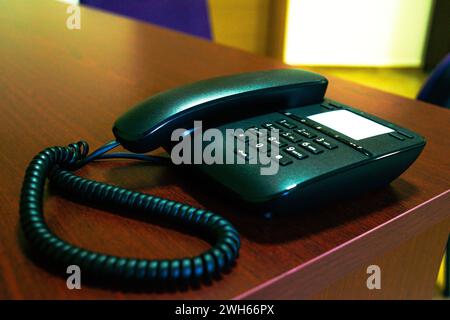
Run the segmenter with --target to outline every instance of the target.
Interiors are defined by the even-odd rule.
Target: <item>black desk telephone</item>
[[[386,185],[410,166],[425,147],[424,139],[411,131],[324,97],[328,81],[320,75],[300,70],[272,70],[229,76],[202,81],[158,94],[141,103],[117,119],[113,128],[115,140],[88,155],[88,144],[83,141],[64,147],[53,147],[45,149],[32,160],[26,172],[22,189],[20,208],[22,230],[36,257],[49,262],[64,273],[68,265],[79,265],[85,277],[95,280],[142,283],[148,286],[189,283],[212,277],[231,267],[238,255],[240,240],[237,231],[228,221],[216,214],[179,203],[76,176],[71,172],[93,160],[113,158],[126,158],[157,162],[165,159],[142,154],[162,146],[168,151],[173,151],[176,145],[170,136],[180,127],[190,136],[195,136],[194,121],[202,119],[207,128],[213,127],[226,138],[222,147],[233,150],[233,159],[240,160],[229,164],[196,164],[191,167],[247,206],[259,210],[287,212],[331,199],[337,199]],[[199,256],[170,260],[154,260],[123,258],[94,252],[76,247],[57,237],[44,222],[42,204],[46,177],[58,188],[84,202],[98,204],[163,218],[201,230],[214,241],[213,247]],[[261,174],[261,164],[251,162],[254,155],[266,157],[267,165],[276,164],[278,169],[275,174]],[[119,145],[133,153],[106,153]]]

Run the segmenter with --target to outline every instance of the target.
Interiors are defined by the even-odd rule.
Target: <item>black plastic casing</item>
[[[316,135],[333,141],[338,147],[316,155],[307,153],[309,158],[301,160],[294,159],[292,164],[279,168],[277,175],[261,175],[261,165],[239,164],[188,165],[195,171],[206,177],[207,189],[214,185],[225,191],[232,197],[258,211],[291,212],[297,208],[306,208],[333,200],[351,197],[387,185],[409,167],[419,155],[425,146],[425,140],[416,133],[348,106],[336,102],[323,107],[324,97],[328,82],[323,76],[306,71],[289,69],[263,71],[205,80],[158,94],[141,103],[116,120],[113,132],[119,142],[127,149],[134,152],[147,152],[162,146],[169,152],[175,143],[170,140],[173,130],[180,128],[190,129],[196,119],[211,123],[225,134],[226,129],[245,129],[265,123],[285,119],[304,127],[302,123],[277,111],[282,110],[289,111],[292,115],[305,118],[314,114],[344,109],[405,134],[402,141],[387,134],[356,141],[328,128],[328,136],[312,128],[307,128]],[[348,142],[355,143],[370,151],[370,155],[364,154],[334,138],[337,134]],[[226,143],[234,143],[232,138]],[[234,148],[228,144],[224,148]]]

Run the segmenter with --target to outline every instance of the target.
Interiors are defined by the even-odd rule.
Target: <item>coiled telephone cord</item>
[[[77,176],[73,171],[96,159],[123,158],[144,160],[153,162],[164,161],[162,158],[130,153],[104,154],[120,144],[114,140],[88,155],[89,147],[86,142],[81,141],[65,147],[58,146],[47,148],[34,157],[27,168],[22,187],[20,202],[20,222],[25,237],[34,255],[50,264],[61,272],[66,272],[68,265],[78,265],[85,276],[96,279],[124,283],[141,283],[147,286],[184,283],[188,283],[210,278],[231,267],[238,256],[240,240],[237,230],[227,220],[217,214],[180,203]],[[146,216],[153,216],[191,228],[201,230],[214,240],[214,245],[208,250],[197,256],[170,260],[159,260],[119,257],[87,250],[73,245],[55,235],[46,224],[43,211],[43,200],[46,177],[59,189],[84,202],[121,209]]]

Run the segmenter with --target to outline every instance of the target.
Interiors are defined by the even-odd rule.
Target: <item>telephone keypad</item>
[[[311,155],[319,155],[328,150],[330,151],[338,148],[338,145],[332,141],[334,139],[362,153],[367,156],[373,155],[361,146],[354,142],[348,140],[326,128],[306,118],[300,117],[284,110],[279,112],[300,124],[284,119],[280,119],[275,122],[267,122],[263,123],[259,126],[255,126],[248,129],[254,138],[243,140],[245,135],[238,135],[237,138],[248,143],[259,152],[267,153],[277,160],[282,167],[293,163],[292,157],[296,160],[302,160],[307,158]],[[238,154],[246,159],[250,159],[248,153],[243,151],[237,151]],[[280,152],[275,156],[270,147],[276,147]],[[318,135],[313,131],[316,130],[325,136]],[[275,132],[279,133],[279,138],[272,135]],[[333,104],[331,107],[336,108],[341,107]],[[310,138],[312,141],[305,140]],[[326,138],[328,136],[332,139]]]
[[[259,128],[257,126],[249,128],[250,131],[256,135],[262,143],[256,143],[259,141],[250,140],[250,146],[270,155],[272,152],[272,157],[276,160],[278,160],[280,165],[284,166],[293,163],[291,157],[297,160],[302,160],[308,158],[310,154],[317,155],[326,151],[318,146],[319,144],[329,150],[332,150],[338,147],[337,145],[332,143],[323,137],[318,137],[312,130],[296,125],[289,121],[284,119],[276,121],[276,123],[270,122],[262,123]],[[305,120],[301,123],[311,126],[315,125],[308,120],[297,117],[289,113],[284,114],[291,116],[296,121]],[[269,130],[267,137],[257,133],[260,127]],[[275,147],[281,151],[276,157],[271,150],[271,146]],[[281,140],[271,134],[271,132],[275,132],[277,130],[281,139]],[[315,144],[307,141],[303,141],[305,138],[310,139],[314,139]],[[285,130],[288,128],[292,130]],[[265,147],[265,141],[267,145]]]

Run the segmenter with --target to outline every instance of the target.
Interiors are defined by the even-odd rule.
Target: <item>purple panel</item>
[[[81,0],[80,3],[86,5],[109,11],[140,20],[156,24],[165,27],[209,39],[211,39],[211,32],[208,11],[207,0]]]

